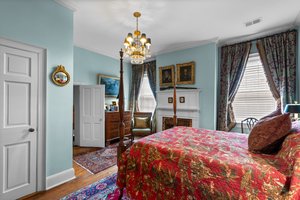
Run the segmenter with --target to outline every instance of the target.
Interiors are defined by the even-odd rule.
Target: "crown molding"
[[[171,45],[171,46],[156,53],[152,53],[152,54],[151,58],[146,59],[145,62],[151,61],[156,59],[157,56],[163,54],[192,48],[207,44],[214,43],[218,44],[219,40],[218,36],[214,38],[200,41],[196,42],[184,43],[177,45]],[[106,51],[100,50],[96,48],[90,47],[86,47],[86,46],[75,43],[74,46],[102,55],[107,56],[114,59],[119,59],[119,55],[117,54],[112,55],[111,53]],[[124,58],[124,62],[129,63],[130,63],[130,60],[128,58]]]
[[[105,51],[101,51],[98,49],[94,48],[86,47],[82,45],[76,44],[74,44],[74,47],[76,47],[84,49],[100,55],[109,57],[113,59],[119,60],[120,59],[119,54],[118,52],[116,55],[112,55],[112,54]],[[125,57],[123,61],[126,63],[130,63],[130,60],[127,60]]]
[[[183,50],[192,48],[208,44],[213,43],[219,44],[218,43],[220,38],[216,37],[214,38],[213,38],[206,40],[199,41],[195,42],[183,43],[179,45],[171,45],[171,46],[156,53],[155,56],[159,55],[173,52]]]
[[[295,28],[295,25],[285,25],[287,26],[283,26],[267,30],[257,33],[241,36],[238,37],[228,38],[220,41],[218,45],[220,48],[220,46],[229,45],[242,42],[253,40],[270,35],[271,35],[285,31],[290,29]]]
[[[153,56],[152,54],[152,56],[144,61],[144,63],[156,60],[156,56]]]
[[[73,12],[77,11],[78,9],[78,7],[74,4],[76,3],[69,1],[71,0],[53,0],[62,6],[72,11]]]

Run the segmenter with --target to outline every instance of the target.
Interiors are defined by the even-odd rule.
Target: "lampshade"
[[[287,104],[284,111],[285,113],[289,112],[287,113],[300,113],[300,104]]]

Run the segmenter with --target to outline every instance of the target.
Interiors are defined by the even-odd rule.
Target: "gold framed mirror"
[[[59,65],[52,74],[52,80],[56,85],[60,86],[64,86],[68,84],[70,80],[70,76],[68,72],[66,71],[64,66],[63,65]]]

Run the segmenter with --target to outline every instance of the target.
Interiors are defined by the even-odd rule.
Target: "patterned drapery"
[[[147,71],[147,73],[149,81],[150,86],[154,96],[156,99],[156,61],[154,60],[155,61],[151,61],[144,64],[144,66]]]
[[[288,103],[293,103],[296,97],[296,73],[297,39],[297,30],[289,31],[264,38],[257,40],[257,47],[262,61],[269,86],[274,98],[280,103],[283,108]]]
[[[220,84],[219,82],[220,87],[218,103],[218,130],[228,131],[232,129],[235,125],[235,119],[233,111],[232,103],[238,89],[244,73],[246,64],[248,59],[251,47],[251,42],[242,43],[226,46],[221,47],[221,54],[220,77]]]
[[[132,112],[132,114],[135,112],[139,111],[138,105],[137,102],[140,90],[141,83],[144,72],[144,66],[142,65],[132,65],[132,70],[131,87],[129,104],[129,108]]]
[[[151,90],[153,94],[155,99],[156,99],[156,61],[154,60],[155,61],[151,61],[144,64],[145,69],[147,72],[148,77]],[[152,128],[153,132],[156,132],[156,107],[152,115]]]

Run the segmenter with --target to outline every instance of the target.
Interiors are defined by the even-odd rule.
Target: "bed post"
[[[125,125],[123,115],[124,117],[124,98],[123,79],[123,53],[122,48],[119,53],[120,53],[120,77],[119,96],[119,119],[120,117],[119,124],[119,143],[117,151],[117,154],[118,164],[122,154],[126,149],[124,143]],[[118,199],[121,200],[123,195],[123,189],[125,188],[120,188],[120,195]]]
[[[176,75],[174,71],[174,78],[173,93],[173,113],[174,111],[173,120],[173,127],[177,126],[177,120],[176,111],[177,107],[176,94]]]
[[[121,155],[126,149],[125,144],[124,146],[124,141],[125,125],[123,115],[124,117],[124,97],[123,80],[123,53],[122,48],[119,53],[120,53],[120,78],[119,95],[119,119],[120,117],[119,126],[119,137],[120,141],[119,142],[117,154],[118,154],[118,159],[119,159]]]

